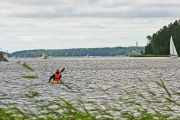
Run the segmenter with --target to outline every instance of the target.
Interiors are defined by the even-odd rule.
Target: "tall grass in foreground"
[[[30,67],[27,63],[24,62],[22,65],[23,67],[31,71],[34,71],[34,69]]]
[[[39,77],[36,76],[28,75],[26,76],[22,76],[22,78],[32,79],[37,78]]]
[[[37,110],[32,112],[33,111],[25,111],[15,107],[0,108],[0,119],[3,120],[22,120],[27,119],[32,120],[30,119],[47,120],[172,120],[179,120],[180,118],[180,101],[179,103],[180,96],[179,98],[180,93],[172,90],[173,94],[168,90],[162,80],[158,81],[152,81],[155,85],[159,86],[164,91],[163,95],[160,96],[155,92],[149,88],[150,89],[145,89],[145,90],[147,94],[141,93],[135,93],[125,90],[123,91],[127,94],[123,98],[115,99],[114,100],[114,101],[119,104],[115,107],[109,106],[110,105],[105,106],[101,106],[94,102],[88,103],[92,107],[88,108],[86,107],[86,103],[80,100],[78,100],[74,103],[72,103],[60,98],[59,100],[49,101],[42,101],[44,100],[39,101],[33,100],[37,107]],[[146,96],[148,93],[148,97]]]

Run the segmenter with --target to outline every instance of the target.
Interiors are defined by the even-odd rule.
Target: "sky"
[[[88,48],[115,47],[120,46],[125,47],[132,46],[136,46],[136,41],[138,44],[138,46],[147,46],[147,41],[146,37],[155,33],[164,26],[167,26],[175,21],[180,19],[180,0],[0,0],[0,47],[1,51],[9,52],[10,53],[23,50],[44,49],[60,49],[83,48]]]

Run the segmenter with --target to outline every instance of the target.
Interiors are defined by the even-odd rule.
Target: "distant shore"
[[[150,54],[146,55],[132,55],[129,57],[169,57],[169,55],[157,55]]]

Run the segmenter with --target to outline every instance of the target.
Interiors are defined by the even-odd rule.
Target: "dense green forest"
[[[173,23],[171,23],[167,26],[162,27],[162,28],[151,36],[152,35],[148,35],[147,37],[148,41],[147,46],[145,46],[145,54],[149,54],[162,55],[169,55],[170,53],[170,37],[172,36],[176,49],[178,54],[180,54],[180,20],[177,20]]]
[[[33,53],[35,57],[39,57],[42,56],[42,53],[46,53],[49,56],[57,56],[55,57],[64,56],[87,56],[89,54],[91,56],[119,56],[121,55],[128,56],[131,52],[136,50],[136,46],[131,46],[133,47],[114,47],[94,48],[82,48],[66,49],[43,49],[31,50],[27,50],[17,51],[10,54],[8,54],[8,56],[23,57],[31,57]],[[138,49],[139,53],[143,51],[144,51],[144,47],[138,47]]]

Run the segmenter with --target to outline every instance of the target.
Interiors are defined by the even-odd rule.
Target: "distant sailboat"
[[[172,37],[171,35],[170,42],[170,57],[178,57],[178,55],[173,41]]]

